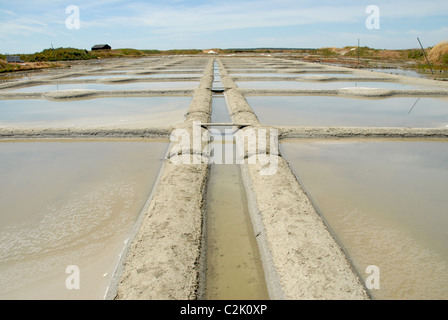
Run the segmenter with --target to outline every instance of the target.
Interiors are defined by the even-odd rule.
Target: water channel
[[[221,164],[211,164],[207,195],[207,254],[206,299],[213,300],[233,299],[238,300],[262,300],[269,299],[262,265],[247,205],[247,199],[239,167],[235,161],[229,163],[224,159],[232,159],[235,154],[235,143],[231,127],[212,127],[214,157],[223,156],[222,161],[218,160]],[[212,123],[231,123],[227,108],[226,103],[223,95],[214,95],[212,109]],[[220,85],[218,80],[215,84]]]

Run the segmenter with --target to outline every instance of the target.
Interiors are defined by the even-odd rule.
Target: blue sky
[[[186,0],[142,1],[104,0],[72,0],[66,1],[46,0],[24,1],[0,0],[0,53],[34,53],[50,47],[72,47],[89,50],[94,44],[107,43],[115,48],[160,49],[184,49],[278,47],[300,47],[304,48],[337,47],[356,45],[359,37],[361,45],[382,49],[395,49],[418,48],[418,36],[425,47],[434,45],[443,40],[448,40],[448,0],[400,0],[396,1],[388,0],[343,0],[339,1],[317,0],[225,0],[218,1]],[[370,14],[365,11],[368,5],[375,5],[379,10],[380,29],[370,29],[366,27],[366,20]],[[66,20],[72,15],[65,10],[69,5],[75,5],[79,10],[79,29],[67,29]]]

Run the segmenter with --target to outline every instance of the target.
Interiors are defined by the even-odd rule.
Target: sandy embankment
[[[123,263],[115,277],[116,281],[111,287],[108,298],[123,299],[196,299],[200,297],[203,272],[203,253],[205,194],[208,171],[208,163],[190,164],[175,163],[172,150],[183,150],[182,154],[188,158],[201,157],[200,150],[193,150],[194,146],[187,144],[183,140],[172,142],[168,154],[160,173],[159,179],[150,201],[144,212],[135,234],[124,256]],[[211,86],[213,79],[213,60],[210,60],[200,84],[199,88],[194,91],[193,98],[185,122],[176,128],[191,132],[194,121],[208,122],[210,118],[212,93],[207,88]]]
[[[256,164],[250,164],[251,157],[258,156],[247,154],[247,162],[242,167],[242,174],[249,200],[249,209],[263,262],[263,266],[267,280],[268,289],[271,299],[369,299],[368,295],[363,285],[354,271],[342,250],[302,189],[286,161],[277,152],[268,148],[257,151],[270,155],[272,161],[277,163],[276,172],[270,175],[262,175],[263,166],[258,160]],[[221,62],[219,62],[222,80],[224,84],[233,89],[227,90],[226,95],[232,118],[235,123],[251,123],[252,126],[241,130],[262,129],[257,119],[240,90],[236,88]]]

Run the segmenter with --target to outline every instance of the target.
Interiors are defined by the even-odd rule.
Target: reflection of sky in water
[[[152,71],[162,72],[160,73],[167,72],[173,72],[180,73],[188,71],[197,71],[197,72],[202,74],[204,70],[205,69],[200,67],[198,68],[186,68],[168,69],[156,69]],[[140,72],[142,71],[141,69]]]
[[[447,78],[448,76],[447,72],[443,73],[437,72],[433,74],[430,72],[419,72],[411,70],[407,70],[390,68],[385,68],[387,69],[367,69],[369,70],[377,72],[387,73],[392,74],[401,75],[420,78],[427,78],[431,79],[438,78]]]
[[[344,81],[325,82],[325,81],[320,82],[292,81],[237,81],[236,83],[239,88],[269,89],[313,89],[317,90],[322,89],[334,89],[356,87],[383,88],[381,89],[400,89],[402,90],[424,88],[432,88],[427,86],[410,85],[390,82],[366,82]]]
[[[191,101],[191,97],[127,97],[125,98],[103,98],[83,100],[55,101],[42,99],[8,100],[0,100],[0,126],[53,126],[100,126],[141,127],[162,126],[182,122]]]
[[[321,77],[321,76],[330,77],[351,77],[355,76],[353,74],[331,73],[232,73],[231,75],[235,77],[255,77],[253,78],[260,77],[303,77],[308,76],[312,77],[316,76]]]
[[[70,84],[62,84],[40,85],[28,87],[16,88],[7,89],[2,91],[27,92],[42,92],[57,91],[75,89],[82,89],[105,90],[148,90],[152,89],[191,88],[196,88],[198,85],[198,81],[178,81],[172,82],[169,81],[165,82],[142,82],[120,83],[110,84],[92,83]]]
[[[166,77],[175,78],[197,78],[202,76],[202,74],[162,74],[140,75],[122,74],[119,74],[115,75],[94,75],[88,76],[70,77],[62,78],[65,80],[79,80],[98,79],[119,78],[168,78]]]
[[[243,74],[244,72],[249,71],[254,72],[254,71],[262,73],[265,72],[272,71],[273,73],[278,72],[274,69],[264,68],[245,68],[247,67],[235,68],[231,67],[226,69],[227,70],[229,74],[233,75],[237,73]]]
[[[232,121],[228,112],[224,95],[220,96],[214,96],[213,98],[212,105],[212,109],[211,122],[222,123],[231,123]]]
[[[281,142],[280,150],[299,178],[302,185],[312,197],[345,249],[362,277],[366,277],[365,268],[369,265],[377,265],[381,272],[381,290],[373,290],[374,296],[383,299],[448,299],[448,224],[446,186],[448,179],[448,142],[437,142],[371,141],[367,142],[351,141],[314,141],[300,142]]]
[[[71,141],[67,142],[40,142],[0,143],[0,259],[0,297],[6,299],[102,299],[109,284],[124,244],[151,191],[168,145],[164,142],[104,142],[93,141],[89,142]],[[81,286],[79,290],[67,290],[65,268],[73,264],[79,266],[81,273]]]
[[[246,97],[247,101],[256,114],[260,122],[273,125],[298,126],[341,126],[404,127],[444,127],[448,125],[448,98],[437,98],[395,97],[383,99],[362,99],[316,96],[303,96],[273,97],[266,96],[264,97]]]

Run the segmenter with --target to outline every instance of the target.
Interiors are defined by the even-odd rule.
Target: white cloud
[[[0,9],[0,12],[5,13],[9,15],[13,15],[14,16],[15,15],[13,11],[8,10]]]
[[[91,38],[109,33],[113,36],[126,34],[130,36],[116,41],[126,41],[131,47],[134,40],[138,48],[141,39],[157,39],[162,46],[164,42],[172,44],[182,43],[183,39],[191,39],[191,48],[197,43],[206,43],[206,38],[210,37],[209,43],[222,43],[213,37],[213,33],[228,34],[236,37],[234,43],[245,43],[250,40],[252,44],[261,43],[272,46],[277,43],[281,46],[285,46],[289,43],[302,43],[306,46],[315,46],[333,41],[339,43],[356,37],[356,32],[365,32],[365,39],[382,40],[393,45],[392,38],[402,44],[405,40],[398,35],[406,34],[410,39],[423,30],[422,25],[413,26],[415,34],[404,26],[409,18],[417,22],[425,20],[424,38],[428,38],[428,45],[438,37],[443,37],[447,30],[430,24],[428,18],[444,15],[448,12],[448,0],[435,0],[425,3],[415,0],[402,1],[371,0],[347,0],[338,2],[326,0],[260,0],[194,1],[180,0],[160,1],[154,0],[150,2],[117,0],[81,0],[65,3],[54,0],[37,0],[24,7],[20,3],[10,2],[0,8],[0,38],[4,39],[2,46],[7,45],[7,40],[14,41],[21,37],[58,36],[65,32],[65,8],[69,3],[80,6],[81,30],[77,33],[71,33],[75,40],[76,35]],[[381,16],[394,30],[382,30],[376,33],[366,32],[364,23],[367,16],[365,10],[369,4],[377,5],[381,11]],[[286,27],[291,33],[296,31],[297,35],[279,35],[274,37],[262,34],[258,31],[277,27]],[[307,30],[305,35],[303,29]]]
[[[272,27],[306,25],[324,23],[348,23],[363,20],[365,14],[362,6],[356,5],[342,7],[337,5],[318,7],[300,6],[297,2],[283,1],[253,1],[231,2],[223,1],[218,5],[205,4],[193,7],[175,6],[164,6],[139,3],[126,6],[133,13],[129,15],[116,15],[112,17],[88,21],[93,26],[121,26],[151,28],[153,32],[166,34],[180,32],[204,32],[262,27]]]

